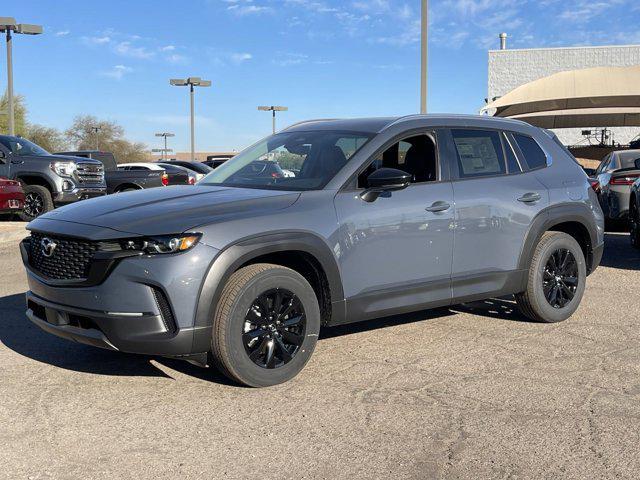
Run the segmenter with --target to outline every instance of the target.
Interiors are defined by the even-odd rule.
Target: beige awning
[[[558,73],[523,85],[487,105],[482,111],[495,110],[495,116],[520,119],[547,128],[564,128],[608,126],[640,126],[640,65],[631,67],[599,67]]]

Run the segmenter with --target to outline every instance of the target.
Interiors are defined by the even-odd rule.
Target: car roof
[[[334,130],[369,133],[371,134],[380,133],[392,126],[404,123],[414,123],[423,126],[446,126],[457,127],[472,126],[507,129],[512,128],[533,128],[527,123],[517,120],[481,115],[447,114],[417,114],[398,117],[384,117],[341,119],[323,119],[300,122],[285,128],[282,132],[300,132],[312,130],[320,130],[329,131]]]

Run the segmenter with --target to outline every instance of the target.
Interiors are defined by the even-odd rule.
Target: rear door
[[[537,180],[534,170],[530,170],[518,157],[519,149],[515,148],[513,137],[495,129],[450,129],[451,162],[454,173],[453,189],[455,205],[455,226],[452,277],[453,300],[471,300],[475,298],[484,298],[493,293],[499,293],[523,273],[517,271],[519,259],[528,229],[536,215],[549,205],[548,193],[544,185]]]

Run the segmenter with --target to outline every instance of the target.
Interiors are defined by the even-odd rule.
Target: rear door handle
[[[446,211],[447,210],[451,207],[450,204],[444,201],[435,201],[431,206],[426,208],[426,211],[434,213]]]
[[[538,193],[533,192],[529,192],[518,198],[517,200],[523,203],[533,203],[541,200],[542,196]]]

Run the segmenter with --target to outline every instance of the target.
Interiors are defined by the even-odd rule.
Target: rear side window
[[[502,145],[498,131],[480,130],[454,129],[452,133],[457,153],[457,158],[459,170],[459,176],[462,178],[472,178],[476,177],[502,175],[506,173],[505,162]]]
[[[519,134],[514,134],[514,137],[524,157],[526,162],[531,170],[542,168],[547,166],[547,157],[536,141],[531,137]]]

